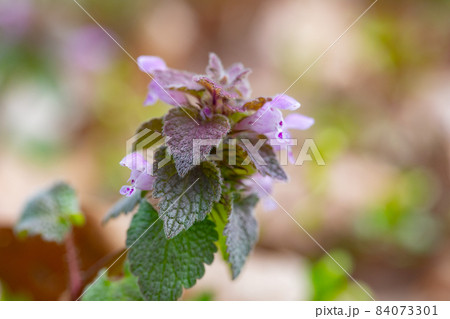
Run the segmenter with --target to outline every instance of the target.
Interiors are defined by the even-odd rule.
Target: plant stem
[[[70,300],[77,300],[81,293],[82,285],[82,277],[81,272],[79,266],[79,262],[75,243],[73,233],[69,233],[65,241],[66,255],[69,273],[70,285]]]

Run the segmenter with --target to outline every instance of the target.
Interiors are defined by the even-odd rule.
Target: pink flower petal
[[[276,209],[277,208],[277,204],[272,198],[268,197],[267,197],[262,200],[263,207],[265,211],[272,211]]]
[[[145,173],[141,173],[135,182],[134,186],[139,189],[144,190],[150,190],[153,188],[153,184],[155,179],[155,177]]]
[[[279,109],[290,110],[295,110],[299,108],[300,107],[300,103],[293,98],[284,94],[280,94],[275,96],[271,102],[267,102],[272,105],[271,106],[275,107]]]
[[[146,171],[148,162],[146,160],[140,153],[135,152],[127,155],[121,160],[120,165],[128,168],[132,170],[137,170],[142,172]]]
[[[235,125],[235,129],[240,130],[250,130],[261,134],[272,133],[278,133],[281,129],[283,121],[282,114],[280,110],[272,107],[267,103],[263,107],[253,114],[244,119]]]
[[[152,73],[156,70],[163,70],[167,69],[166,63],[161,58],[154,56],[139,56],[137,60],[138,65],[141,71],[148,73]]]
[[[153,80],[149,86],[149,91],[145,103],[146,106],[155,104],[159,99],[164,102],[171,105],[176,106],[184,106],[188,104],[188,101],[185,92],[171,90],[168,88],[164,88]]]
[[[136,170],[132,170],[130,174],[130,177],[128,181],[129,182],[133,185],[134,184],[141,174],[143,174],[142,171]]]
[[[294,129],[305,130],[311,127],[314,123],[314,119],[300,114],[294,113],[293,114],[289,114],[285,119],[285,128],[288,129]]]
[[[123,195],[127,196],[128,197],[132,195],[135,190],[134,187],[129,186],[127,185],[123,186],[122,186],[120,190],[120,194]]]
[[[158,100],[158,95],[156,91],[151,89],[151,85],[150,84],[149,89],[145,102],[144,100],[144,106],[154,105]],[[150,82],[153,83],[153,82],[154,81]]]
[[[253,174],[252,179],[243,180],[243,182],[248,188],[249,193],[257,193],[258,197],[262,199],[263,208],[267,211],[274,210],[277,206],[276,202],[272,199],[270,195],[272,194],[274,181],[271,177],[267,176],[263,176],[258,173],[254,175]]]

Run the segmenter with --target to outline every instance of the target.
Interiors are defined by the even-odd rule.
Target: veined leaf
[[[216,166],[210,162],[203,162],[194,168],[185,177],[180,177],[177,173],[174,162],[171,161],[162,167],[156,170],[156,179],[154,185],[153,198],[161,198],[159,205],[160,211],[159,213],[164,223],[164,229],[167,237],[171,238],[177,235],[184,229],[189,229],[195,222],[205,219],[206,215],[211,211],[213,203],[220,200],[222,180],[220,172]],[[155,154],[155,163],[161,162],[165,157],[165,148],[161,148]]]
[[[132,275],[127,266],[125,266],[124,275],[122,278],[114,280],[104,273],[104,269],[100,271],[98,276],[91,285],[88,286],[85,291],[82,298],[83,301],[140,301],[144,300],[137,283],[137,277]]]
[[[164,120],[164,134],[168,139],[166,141],[170,152],[173,156],[178,174],[183,178],[194,166],[194,145],[195,141],[217,140],[219,141],[224,138],[230,129],[230,124],[228,120],[225,116],[218,114],[213,115],[211,119],[202,120],[195,109],[183,107],[185,108],[172,108],[166,116]],[[219,142],[214,145],[198,145],[199,159],[197,160],[204,161],[211,150],[213,146],[217,146]]]
[[[146,300],[176,300],[181,296],[183,287],[188,288],[193,286],[197,280],[203,276],[205,271],[204,264],[211,264],[217,249],[214,243],[218,238],[214,223],[209,220],[199,221],[187,230],[182,232],[175,238],[167,239],[164,233],[164,226],[156,211],[148,202],[143,200],[137,213],[133,219],[127,234],[128,257],[131,270],[138,278],[138,283],[141,291]]]
[[[239,274],[244,264],[246,259],[256,242],[258,235],[258,227],[257,222],[254,216],[254,208],[258,201],[258,197],[254,194],[241,199],[237,198],[233,200],[231,213],[229,216],[228,223],[225,227],[224,232],[226,239],[227,251],[229,256],[228,260],[231,266],[232,274],[234,280]]]
[[[228,261],[229,255],[227,251],[226,238],[224,234],[224,230],[226,225],[228,221],[228,217],[231,212],[232,208],[232,204],[231,195],[226,197],[222,197],[220,202],[214,204],[212,211],[210,215],[211,220],[215,223],[217,232],[219,237],[218,238],[217,245],[222,255],[222,258],[226,261]]]
[[[264,176],[269,176],[278,180],[287,181],[288,177],[281,166],[274,151],[272,146],[266,140],[262,146],[258,150],[256,155],[255,150],[249,150],[247,146],[241,141],[239,143],[247,152],[252,162],[258,171]],[[247,140],[253,144],[251,145],[256,145],[258,140],[255,138]]]
[[[135,136],[135,140],[132,146],[132,152],[139,151],[153,147],[153,149],[157,148],[164,143],[164,138],[162,134],[163,128],[163,122],[162,118],[154,118],[141,124],[137,130]]]
[[[49,189],[42,192],[30,200],[23,211],[19,220],[15,227],[15,232],[21,235],[40,235],[44,240],[49,241],[62,242],[71,229],[72,225],[79,225],[84,223],[84,217],[80,211],[79,204],[74,190],[68,185],[64,183],[58,183]]]
[[[105,223],[111,219],[117,217],[121,214],[128,214],[128,213],[133,211],[135,207],[136,207],[147,192],[144,192],[138,189],[136,189],[133,194],[129,197],[124,197],[122,198],[108,211],[103,220],[103,223]]]

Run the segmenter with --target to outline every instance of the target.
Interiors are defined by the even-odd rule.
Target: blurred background
[[[291,182],[275,186],[275,198],[377,300],[450,299],[450,1],[380,0],[287,93],[303,103],[300,112],[316,119],[313,129],[294,135],[300,139],[313,138],[327,165],[319,167],[313,162],[287,167]],[[128,178],[129,171],[117,164],[125,154],[125,143],[142,121],[165,114],[169,107],[162,103],[146,108],[142,106],[150,78],[71,0],[0,0],[0,299],[65,300],[68,279],[63,247],[34,238],[19,241],[13,234],[12,228],[28,198],[57,180],[65,180],[77,189],[87,221],[85,228],[76,229],[75,237],[87,283],[100,269],[110,264],[123,249],[130,216],[123,216],[102,227],[101,218],[119,197],[118,191]],[[372,1],[326,0],[145,0],[121,1],[79,0],[80,4],[135,58],[143,54],[162,56],[171,67],[203,73],[210,52],[217,52],[226,66],[239,61],[254,70],[250,77],[254,96],[270,96],[282,92],[370,5]],[[183,300],[369,300],[368,296],[279,208],[265,212],[260,204],[257,214],[260,225],[260,239],[238,279],[233,282],[219,255],[196,286],[184,293]]]

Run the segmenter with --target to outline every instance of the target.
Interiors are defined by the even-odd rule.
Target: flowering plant
[[[285,150],[291,162],[293,158],[290,148],[290,129],[307,129],[314,123],[313,119],[296,113],[283,117],[282,110],[297,110],[301,104],[291,97],[282,94],[271,97],[250,98],[251,90],[248,79],[250,70],[239,63],[224,68],[219,58],[211,53],[205,75],[170,69],[162,59],[152,56],[141,56],[138,60],[139,68],[152,77],[145,105],[151,105],[160,100],[173,106],[163,118],[155,118],[141,124],[137,131],[135,142],[120,164],[131,170],[129,184],[122,187],[119,192],[125,196],[108,212],[105,221],[122,213],[130,213],[139,205],[127,233],[127,246],[128,260],[124,276],[120,281],[109,282],[102,274],[84,293],[84,300],[117,299],[175,300],[181,296],[183,289],[191,287],[205,272],[204,264],[211,264],[218,248],[230,267],[233,280],[238,276],[258,237],[258,226],[254,214],[254,209],[260,198],[270,196],[273,180],[287,181],[287,176],[279,162],[277,152]]]

